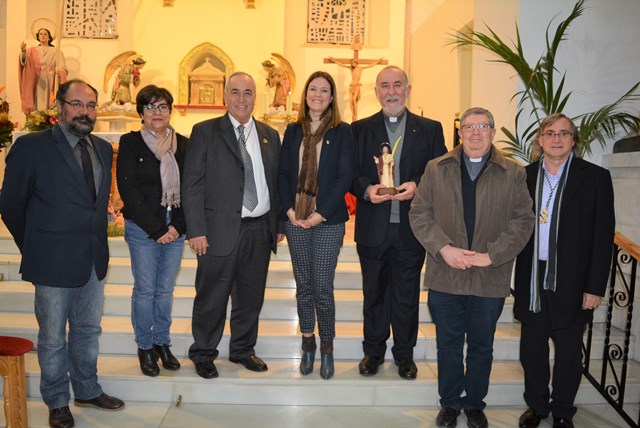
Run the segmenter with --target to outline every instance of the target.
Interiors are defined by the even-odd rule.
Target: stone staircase
[[[354,243],[346,242],[341,253],[335,281],[336,312],[337,318],[335,346],[336,370],[335,377],[328,381],[322,379],[317,371],[303,378],[298,371],[300,347],[295,298],[295,287],[288,250],[286,243],[280,244],[277,256],[272,257],[256,352],[269,364],[269,372],[254,373],[228,361],[228,327],[219,348],[220,356],[216,363],[221,377],[208,381],[198,377],[186,355],[191,342],[191,318],[196,260],[187,245],[174,295],[172,335],[173,351],[181,361],[183,368],[175,373],[161,369],[161,374],[155,378],[143,376],[139,369],[130,318],[130,295],[133,282],[127,245],[122,238],[110,238],[111,257],[105,294],[105,305],[100,344],[99,375],[104,390],[128,401],[169,403],[178,401],[184,403],[323,406],[414,406],[438,406],[435,334],[427,308],[427,292],[421,294],[419,338],[414,354],[419,371],[416,381],[407,381],[398,377],[389,346],[385,364],[378,375],[371,377],[359,376],[357,365],[362,355],[362,299],[360,270]],[[33,312],[33,285],[20,281],[19,268],[20,254],[5,229],[0,231],[0,271],[4,279],[0,284],[0,335],[17,335],[37,341],[37,325]],[[490,392],[486,400],[490,406],[523,406],[523,375],[518,359],[520,326],[512,317],[512,299],[507,299],[497,330]],[[35,352],[31,352],[26,359],[28,396],[39,399],[39,369]],[[577,404],[596,404],[606,402],[585,379],[577,397]],[[596,313],[593,355],[602,354],[604,307]],[[633,361],[629,370],[632,381],[627,385],[627,397],[637,398],[640,393],[640,367]]]

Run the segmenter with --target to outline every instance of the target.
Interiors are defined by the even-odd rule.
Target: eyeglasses
[[[558,132],[548,131],[544,132],[540,135],[545,138],[548,139],[552,139],[557,136],[561,138],[562,139],[566,139],[574,135],[570,132],[566,130],[563,130]]]
[[[72,108],[79,111],[85,109],[89,111],[94,112],[97,110],[98,106],[96,103],[88,103],[86,104],[80,101],[75,100],[70,102],[65,100],[62,100],[62,102],[68,104]]]
[[[153,112],[158,111],[162,113],[164,113],[170,110],[170,109],[169,105],[165,104],[153,105],[155,104],[145,104],[144,107],[145,110]]]
[[[479,123],[477,124],[466,124],[461,126],[461,128],[462,132],[466,133],[470,133],[477,129],[478,131],[483,132],[487,132],[494,127],[491,126],[491,125],[483,123]]]

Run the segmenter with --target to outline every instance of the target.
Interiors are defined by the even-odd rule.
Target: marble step
[[[334,285],[336,289],[362,289],[362,278],[359,264],[352,262],[339,262],[336,271]],[[270,263],[266,287],[295,288],[295,282],[290,261],[275,260]],[[106,279],[108,284],[133,284],[133,278],[130,259],[126,257],[111,257],[109,261],[109,268]],[[21,256],[17,254],[0,254],[0,272],[5,280],[12,281],[19,280],[21,277],[19,272]],[[193,287],[197,264],[196,259],[182,259],[181,267],[176,279],[176,286],[189,286]]]
[[[317,369],[309,376],[302,376],[298,370],[299,360],[265,360],[269,367],[267,372],[259,373],[251,372],[222,358],[215,361],[221,377],[207,380],[198,377],[189,359],[182,358],[182,369],[172,372],[162,369],[160,375],[154,378],[143,376],[140,372],[137,357],[128,355],[100,355],[98,362],[99,379],[104,390],[129,402],[175,402],[179,400],[181,404],[273,405],[320,406],[438,406],[437,379],[437,364],[432,362],[417,362],[419,376],[413,381],[402,380],[398,375],[396,367],[392,361],[386,361],[376,376],[364,377],[358,373],[358,360],[338,361],[335,365],[335,376],[328,381],[321,378]],[[493,365],[489,393],[485,401],[490,406],[523,405],[523,373],[519,362],[495,360]],[[40,372],[35,351],[26,355],[27,393],[30,398],[40,397],[39,386]],[[584,377],[576,401],[577,405],[605,403],[603,399]],[[640,391],[639,373],[640,369],[638,362],[631,362],[628,369],[627,397],[633,401]]]
[[[269,359],[289,359],[298,357],[300,352],[300,338],[297,320],[261,320],[259,327],[259,335],[255,350],[258,356]],[[130,317],[126,316],[104,316],[102,320],[102,333],[100,339],[100,353],[105,354],[135,354],[136,350]],[[334,341],[334,355],[337,360],[359,360],[362,356],[362,323],[358,321],[338,321],[336,325],[336,337]],[[24,337],[36,342],[38,329],[35,317],[32,313],[5,312],[0,312],[0,335],[17,336]],[[499,323],[496,331],[494,347],[494,359],[518,361],[519,355],[520,325],[515,323]],[[435,327],[433,323],[420,323],[417,341],[413,357],[418,361],[436,361]],[[174,354],[181,357],[187,356],[189,346],[192,344],[191,323],[190,318],[178,318],[173,320],[171,335]],[[593,332],[592,358],[600,358],[603,352],[604,334],[604,324],[595,324]],[[229,334],[229,326],[227,322],[224,334],[218,349],[222,358],[228,356]],[[623,340],[622,333],[614,328],[610,342],[622,344]],[[391,359],[392,337],[387,343],[386,359]],[[635,338],[631,337],[630,350],[634,350]],[[633,360],[633,354],[628,357]]]
[[[111,257],[130,257],[128,246],[122,237],[113,237],[109,239],[109,248]],[[346,262],[359,262],[355,244],[351,241],[343,245],[339,256],[341,261]],[[12,238],[6,234],[0,237],[0,254],[21,254]],[[291,261],[288,245],[286,239],[278,244],[277,253],[271,256],[272,260]],[[185,246],[183,254],[183,258],[188,259],[196,259],[195,253],[189,247],[185,241]]]
[[[298,320],[295,296],[296,292],[294,288],[267,288],[265,292],[265,300],[260,316],[261,320]],[[27,312],[33,312],[33,286],[29,283],[22,281],[2,281],[0,285],[0,311]],[[336,320],[341,321],[362,321],[362,290],[337,289],[334,293],[336,304]],[[107,284],[105,288],[105,300],[104,315],[130,316],[131,308],[131,295],[132,285],[122,284]],[[175,288],[172,314],[174,318],[191,318],[195,290],[193,286],[179,286]],[[427,306],[428,292],[422,291],[420,296],[419,317],[419,322],[432,322]],[[499,322],[513,322],[512,308],[513,299],[507,297]],[[603,308],[597,312],[597,322],[604,321],[606,314]]]

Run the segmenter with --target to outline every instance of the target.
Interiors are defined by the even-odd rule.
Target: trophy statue
[[[382,153],[378,156],[373,156],[375,164],[376,162],[380,183],[386,187],[378,189],[377,194],[380,195],[384,195],[388,194],[393,195],[397,194],[399,190],[395,189],[393,172],[394,168],[394,160],[390,144],[386,142],[381,144],[380,151]]]

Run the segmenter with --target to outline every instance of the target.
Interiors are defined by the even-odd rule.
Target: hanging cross
[[[350,69],[352,78],[349,88],[350,107],[352,115],[351,121],[357,120],[357,104],[361,97],[360,92],[361,83],[360,82],[363,70],[378,65],[384,65],[388,64],[388,61],[382,58],[376,60],[370,59],[359,59],[359,51],[362,50],[362,44],[360,41],[360,36],[356,35],[350,49],[354,50],[353,58],[347,59],[337,59],[332,57],[324,58],[324,63],[332,63]]]

